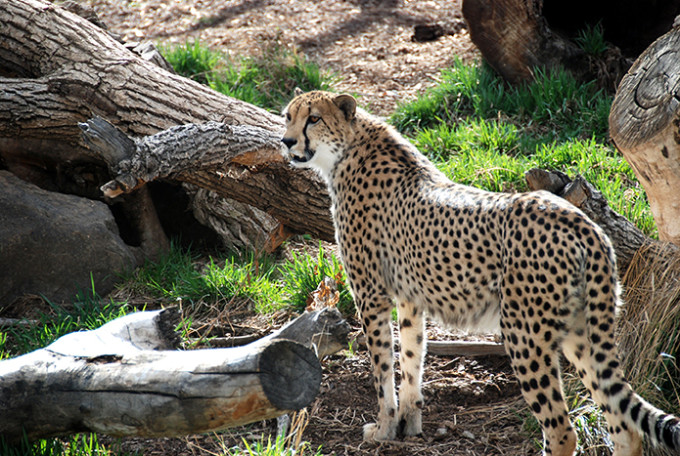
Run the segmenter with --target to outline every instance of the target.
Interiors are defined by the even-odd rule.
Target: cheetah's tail
[[[647,402],[637,394],[630,387],[623,390],[619,400],[614,403],[613,407],[618,407],[624,415],[626,423],[631,425],[649,438],[653,445],[658,446],[664,446],[671,450],[680,451],[680,419],[670,414],[665,413]]]

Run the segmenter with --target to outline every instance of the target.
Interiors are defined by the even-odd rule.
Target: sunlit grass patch
[[[305,91],[316,90],[330,90],[336,77],[329,72],[321,70],[318,65],[310,61],[302,54],[278,45],[267,46],[259,55],[239,57],[232,57],[220,52],[211,50],[197,41],[177,46],[161,46],[161,51],[168,61],[179,74],[207,84],[215,90],[224,94],[275,112],[280,112],[293,95],[294,89],[298,87]]]

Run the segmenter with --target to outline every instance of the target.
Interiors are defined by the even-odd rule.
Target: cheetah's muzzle
[[[294,164],[305,163],[311,160],[314,156],[315,152],[311,150],[306,146],[304,149],[304,155],[300,156],[293,151],[294,147],[298,142],[295,138],[284,137],[280,140],[286,146],[286,152],[288,156],[290,161],[294,163]]]

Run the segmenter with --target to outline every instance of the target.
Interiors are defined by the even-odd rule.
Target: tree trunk
[[[583,54],[577,47],[558,36],[554,36],[541,14],[542,3],[523,0],[464,0],[463,5],[463,14],[468,24],[471,38],[489,64],[505,79],[513,83],[532,79],[534,68],[539,66],[556,67],[565,59],[584,59]]]
[[[316,207],[327,204],[324,185],[314,176],[292,170],[280,160],[277,144],[284,125],[281,118],[257,107],[224,96],[203,85],[164,70],[134,54],[97,26],[48,2],[40,0],[11,0],[0,9],[0,91],[5,95],[0,98],[0,157],[7,168],[15,174],[44,188],[101,199],[98,188],[117,173],[108,171],[105,159],[85,147],[77,124],[95,116],[103,117],[132,137],[147,136],[177,125],[215,121],[236,128],[253,128],[259,131],[259,143],[254,141],[249,151],[259,157],[257,167],[247,160],[207,164],[189,177],[179,180],[200,185],[210,182],[210,189],[220,195],[260,208],[262,217],[271,212],[277,212],[269,195],[279,200],[290,198],[287,206]],[[321,223],[305,211],[288,212],[274,214],[290,231],[314,233],[325,239],[332,239],[331,230],[318,228]],[[159,236],[158,221],[152,217],[139,219],[138,238],[152,240]],[[205,198],[194,200],[201,210]],[[272,227],[266,224],[259,229],[260,233]],[[221,182],[214,178],[220,171],[222,175]],[[226,212],[235,212],[230,207],[221,209]]]
[[[574,2],[544,2],[529,0],[463,0],[463,12],[472,40],[482,53],[483,57],[503,78],[512,83],[532,81],[535,68],[563,68],[574,74],[577,79],[584,81],[598,80],[598,85],[612,92],[630,65],[632,60],[640,51],[638,46],[642,42],[648,43],[670,28],[674,18],[680,11],[680,0],[673,0],[660,5],[651,5],[639,0],[624,0],[625,5],[612,1],[596,2],[576,1],[582,6],[575,6]],[[587,52],[575,42],[587,27],[594,27],[598,24],[602,26],[608,49],[600,53]]]
[[[170,310],[136,313],[115,320],[96,330],[69,334],[43,349],[15,358],[0,362],[0,435],[9,441],[18,441],[25,434],[30,439],[89,431],[118,436],[176,436],[207,432],[275,417],[304,407],[314,399],[320,388],[321,368],[315,353],[330,354],[346,346],[349,327],[335,308],[305,313],[278,332],[244,347],[181,351],[167,350],[176,344],[177,337],[173,330],[178,315]]]
[[[675,28],[657,40],[641,55],[621,82],[612,106],[609,119],[610,134],[617,147],[632,166],[649,199],[651,209],[657,224],[660,239],[680,245],[680,144],[680,105],[678,101],[680,94],[680,29]]]

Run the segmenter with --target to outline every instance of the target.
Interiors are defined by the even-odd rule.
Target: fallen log
[[[30,439],[90,431],[116,436],[176,436],[217,430],[271,418],[305,407],[319,393],[321,369],[317,356],[308,346],[327,354],[345,345],[349,329],[335,308],[305,314],[268,338],[243,347],[184,351],[168,350],[176,345],[177,336],[174,330],[178,314],[172,310],[134,313],[115,320],[95,330],[68,334],[47,347],[0,363],[0,436],[10,442],[17,442],[24,434]]]
[[[427,354],[441,356],[467,356],[471,357],[482,356],[506,356],[507,354],[503,343],[492,342],[488,341],[449,341],[427,340]]]
[[[101,187],[102,192],[109,198],[132,192],[146,183],[163,178],[184,182],[226,197],[238,194],[239,201],[258,207],[285,224],[291,232],[307,233],[324,240],[334,240],[334,230],[330,216],[330,201],[324,184],[310,172],[292,172],[280,153],[280,134],[275,130],[248,125],[229,125],[217,122],[176,126],[152,135],[133,140],[122,131],[102,118],[94,118],[80,124],[83,139],[92,151],[105,160],[116,177]],[[267,170],[279,169],[275,178]],[[303,225],[296,221],[304,219]]]

